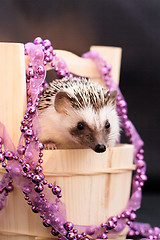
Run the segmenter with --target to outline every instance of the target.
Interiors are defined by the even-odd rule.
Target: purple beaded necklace
[[[60,199],[62,196],[60,187],[47,182],[43,173],[43,169],[41,165],[43,162],[43,145],[39,140],[40,132],[38,128],[38,112],[37,108],[39,103],[39,98],[46,86],[45,78],[46,74],[45,66],[51,66],[59,77],[72,76],[67,67],[66,63],[61,58],[57,57],[49,40],[43,40],[38,36],[33,43],[27,43],[25,46],[25,54],[29,56],[30,62],[26,71],[27,97],[27,108],[25,112],[24,119],[22,120],[20,129],[22,133],[17,150],[15,148],[6,131],[4,126],[0,122],[0,161],[7,172],[0,181],[0,209],[4,208],[6,201],[6,197],[13,189],[12,182],[14,181],[23,192],[28,205],[30,205],[34,213],[39,213],[45,227],[51,227],[51,233],[59,239],[78,239],[89,240],[88,236],[94,239],[105,239],[112,238],[122,231],[127,224],[129,227],[129,236],[139,235],[151,239],[160,239],[160,227],[151,228],[149,224],[135,223],[136,217],[135,211],[140,208],[142,193],[142,187],[147,179],[145,174],[146,170],[146,165],[143,159],[143,142],[132,123],[128,118],[127,113],[127,105],[118,87],[114,82],[110,73],[111,67],[97,52],[93,51],[84,54],[83,57],[92,59],[96,64],[98,70],[102,78],[110,90],[117,89],[118,93],[117,98],[117,111],[121,119],[122,126],[130,142],[135,146],[134,157],[134,162],[137,167],[132,183],[132,192],[131,197],[124,211],[120,214],[116,216],[112,216],[104,223],[99,226],[77,226],[66,220],[65,207]],[[1,148],[3,144],[5,151]]]

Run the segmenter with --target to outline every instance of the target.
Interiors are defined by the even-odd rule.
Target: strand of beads
[[[60,201],[61,196],[61,188],[52,184],[47,182],[42,172],[43,169],[41,165],[42,161],[43,153],[42,154],[43,147],[38,138],[38,129],[37,134],[35,133],[37,127],[33,124],[34,120],[36,122],[38,118],[37,108],[39,101],[39,97],[43,90],[46,84],[45,81],[45,70],[44,66],[52,62],[52,66],[56,72],[60,75],[65,72],[60,72],[58,68],[58,63],[56,58],[55,63],[57,64],[53,64],[53,60],[55,59],[55,54],[49,40],[44,41],[40,38],[36,38],[33,44],[25,45],[26,51],[30,58],[30,62],[29,67],[26,71],[28,100],[28,108],[26,114],[33,115],[31,122],[32,122],[31,129],[23,129],[27,126],[25,121],[25,127],[23,121],[22,131],[24,131],[24,137],[26,138],[26,142],[33,151],[27,152],[32,155],[33,154],[32,159],[32,165],[34,162],[34,166],[28,168],[28,162],[26,169],[24,165],[25,170],[32,176],[32,182],[35,184],[34,189],[39,195],[31,199],[29,199],[29,193],[26,194],[25,199],[29,201],[27,202],[32,205],[32,210],[35,212],[39,212],[43,220],[43,225],[46,227],[53,226],[51,232],[53,235],[57,235],[60,233],[65,236],[66,232],[63,226],[65,221],[63,216],[59,213],[63,211],[63,205]],[[38,158],[38,164],[36,165],[35,161],[37,152],[35,150],[37,145],[33,146],[37,142],[40,150]],[[51,197],[52,201],[48,200],[45,195],[49,196],[49,189],[56,198]],[[35,105],[32,104],[35,103]],[[26,150],[25,153],[26,156]]]
[[[105,239],[108,238],[108,232],[114,229],[118,231],[118,229],[123,229],[124,225],[124,221],[121,220],[124,219],[128,219],[127,223],[128,225],[133,221],[134,221],[136,217],[134,208],[129,211],[125,211],[120,215],[113,217],[112,217],[105,223],[101,225],[102,228],[106,227],[103,233],[102,230],[98,231],[102,233],[97,237]],[[52,51],[46,49],[52,49],[50,42],[51,41],[45,40],[43,43],[42,39],[38,38],[33,42],[37,45],[41,45],[43,49],[44,53],[44,57],[43,64],[46,66],[49,62],[55,71],[59,72],[62,70],[59,70],[58,66],[65,66],[66,68],[65,64],[60,63],[60,65],[53,63],[53,59],[55,58],[55,54],[51,55]],[[108,85],[112,84],[111,80],[111,76],[110,72],[111,68],[110,66],[106,64],[102,58],[98,57],[95,58],[96,55],[94,55],[94,61],[96,58],[96,61],[103,77],[105,76],[105,78],[108,82]],[[64,224],[64,227],[67,232],[66,236],[67,236],[68,239],[72,239],[77,237],[76,236],[80,237],[80,235],[76,234],[77,230],[73,228],[73,224],[68,222]],[[125,122],[125,124],[128,119],[126,113],[127,113],[125,100],[121,98],[119,93],[119,107],[117,110],[122,115]],[[28,83],[30,82],[30,78],[33,77],[34,69],[33,70],[27,71]],[[134,136],[136,134],[130,132],[130,128],[127,127],[127,134],[131,136],[133,135]],[[36,184],[36,188],[38,192],[44,191],[43,190],[42,186],[39,190],[39,182],[38,183],[38,187]],[[86,233],[83,232],[83,234],[81,234],[81,238],[86,238]],[[70,72],[68,71],[65,72],[64,67],[63,72],[63,76],[64,76]],[[110,86],[110,90],[112,90],[112,87]],[[30,107],[32,104],[32,102],[30,102]],[[34,86],[31,86],[31,91],[33,87]],[[38,68],[42,69],[44,68],[40,67]],[[50,184],[48,186],[52,187]],[[40,181],[39,177],[38,181]],[[33,55],[33,50],[32,53]],[[31,75],[30,72],[32,73]],[[37,177],[36,180],[37,181]]]

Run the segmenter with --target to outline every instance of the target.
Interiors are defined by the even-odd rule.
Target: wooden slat
[[[0,120],[6,127],[10,136],[15,144],[17,145],[20,135],[20,123],[23,118],[24,111],[26,103],[26,95],[25,72],[25,67],[24,48],[24,44],[4,43],[0,43]]]
[[[55,50],[57,56],[65,60],[70,72],[76,75],[84,77],[88,77],[104,86],[105,86],[105,84],[102,80],[98,71],[95,65],[94,61],[80,57],[76,55],[75,54],[65,50]],[[121,48],[113,47],[95,46],[93,46],[89,49],[98,51],[100,54],[112,67],[111,73],[116,84],[119,84],[119,78],[120,70],[121,58],[122,50]],[[26,56],[26,67],[28,66],[29,60],[28,56]],[[46,67],[47,71],[53,69],[49,66]]]

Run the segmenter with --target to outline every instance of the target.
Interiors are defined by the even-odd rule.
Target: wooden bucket
[[[44,164],[43,162],[44,173],[48,181],[60,185],[62,189],[62,201],[66,204],[67,220],[79,225],[96,225],[106,221],[111,216],[121,213],[126,206],[129,199],[133,165],[133,145],[123,144],[112,148],[108,148],[105,153],[96,153],[89,149],[61,150],[44,150]],[[26,101],[25,86],[25,65],[28,61],[24,56],[24,44],[6,44],[0,43],[0,70],[1,74],[0,85],[0,113],[1,111],[0,121],[4,123],[16,146],[20,135],[19,129],[25,108]],[[53,239],[49,229],[42,226],[42,221],[39,215],[33,213],[24,199],[24,194],[15,186],[14,191],[9,194],[7,205],[0,213],[0,239],[5,240],[12,240]],[[77,75],[89,77],[101,83],[100,77],[93,62],[87,59],[83,59],[71,53],[65,51],[57,50],[57,54],[63,58],[67,63],[71,72]],[[102,56],[113,66],[112,74],[118,84],[120,66],[121,52],[121,48],[99,47],[93,47],[90,49],[95,49],[99,51]],[[126,230],[118,236],[118,239],[124,239],[126,235]],[[1,176],[4,170],[0,170]]]

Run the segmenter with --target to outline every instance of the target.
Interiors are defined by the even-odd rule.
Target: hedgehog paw
[[[48,143],[44,143],[44,149],[47,150],[53,150],[57,149],[56,145],[52,142],[46,142]]]

